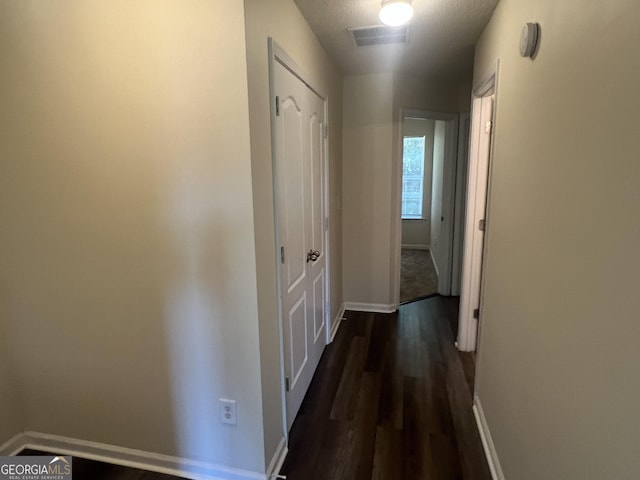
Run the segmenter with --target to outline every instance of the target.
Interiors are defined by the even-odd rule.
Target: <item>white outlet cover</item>
[[[221,423],[226,424],[233,425],[237,425],[237,409],[235,400],[219,398],[220,406]]]

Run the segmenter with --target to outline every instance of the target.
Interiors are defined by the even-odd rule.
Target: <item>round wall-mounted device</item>
[[[534,54],[538,45],[539,36],[540,30],[540,25],[537,23],[526,23],[522,30],[521,34],[520,43],[520,53],[523,58],[532,57]]]

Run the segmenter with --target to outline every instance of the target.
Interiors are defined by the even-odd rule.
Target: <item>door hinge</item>
[[[479,222],[479,223],[478,227],[480,231],[484,232],[486,228],[486,221],[485,219],[481,219]]]
[[[286,392],[289,392],[290,390],[290,382],[289,377],[285,377],[285,388]]]
[[[326,140],[328,137],[328,125],[326,124],[324,124],[323,131],[323,135]]]
[[[474,309],[473,314],[473,318],[475,319],[479,319],[480,314],[480,310],[477,308],[478,309]]]
[[[285,262],[285,249],[283,245],[280,250],[281,263],[284,264]]]
[[[275,98],[275,102],[276,116],[280,116],[280,101],[279,96],[276,96]]]
[[[324,228],[326,232],[329,228],[329,218],[327,217],[325,217],[324,224]]]
[[[486,122],[485,127],[485,133],[487,134],[491,133],[492,127],[493,122],[490,120]]]

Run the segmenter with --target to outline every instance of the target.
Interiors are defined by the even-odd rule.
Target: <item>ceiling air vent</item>
[[[352,33],[355,43],[357,47],[390,44],[404,44],[408,43],[409,32],[408,31],[408,26],[395,27],[379,26],[360,28],[349,28],[348,31]]]

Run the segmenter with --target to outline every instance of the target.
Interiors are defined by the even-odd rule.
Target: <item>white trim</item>
[[[456,181],[454,207],[454,225],[453,234],[452,267],[451,292],[451,296],[460,296],[461,292],[464,239],[464,235],[466,216],[466,206],[468,175],[470,132],[471,130],[471,117],[469,112],[459,113],[458,138],[458,150],[455,175]]]
[[[435,259],[433,255],[433,251],[431,250],[429,250],[430,255],[434,269],[436,273],[436,276],[439,280],[440,276],[440,273],[439,273],[437,264]]]
[[[376,313],[392,313],[397,310],[397,306],[393,304],[379,304],[365,303],[349,302],[345,302],[344,306],[345,310]]]
[[[397,130],[397,138],[395,152],[395,158],[392,157],[391,196],[391,230],[390,234],[391,272],[391,286],[392,299],[398,306],[400,302],[401,265],[402,223],[402,170],[403,148],[403,111],[400,109]]]
[[[429,250],[429,245],[409,244],[402,244],[400,249],[420,250]]]
[[[325,127],[326,134],[323,139],[323,164],[324,216],[323,220],[324,226],[325,258],[325,332],[326,337],[325,342],[327,345],[332,342],[331,332],[334,328],[331,324],[331,307],[332,303],[331,294],[331,248],[330,244],[332,227],[330,219],[330,165],[329,151],[330,145],[329,138],[330,134],[329,127],[329,98],[325,97],[324,105]]]
[[[342,322],[345,312],[345,304],[343,303],[339,311],[334,320],[330,333],[330,338],[329,343],[333,342],[334,339]]]
[[[479,397],[475,394],[474,399],[473,410],[481,440],[493,480],[505,480],[505,479],[487,422],[481,404]]]
[[[329,98],[323,92],[314,82],[310,80],[310,76],[300,67],[272,37],[268,37],[269,57],[271,61],[276,61],[292,73],[316,94],[320,98],[325,101]],[[328,125],[328,121],[324,122]]]
[[[288,453],[288,450],[285,437],[283,437],[280,442],[270,462],[266,472],[266,478],[269,479],[276,477],[279,473],[281,469],[286,457]]]
[[[500,60],[498,58],[489,70],[485,75],[473,88],[472,93],[472,97],[482,97],[490,95],[492,92],[495,93],[497,82],[497,77],[499,69],[500,64]]]
[[[289,433],[287,423],[287,414],[286,401],[287,393],[285,383],[286,376],[284,358],[284,335],[282,303],[282,294],[280,268],[278,258],[280,248],[278,224],[278,207],[275,193],[277,184],[277,175],[275,167],[276,150],[275,148],[276,140],[275,136],[276,120],[276,107],[273,101],[275,94],[275,73],[276,53],[282,54],[281,50],[275,43],[272,38],[268,38],[268,65],[269,87],[270,118],[271,140],[271,162],[273,194],[274,230],[275,251],[273,252],[275,257],[277,300],[279,352],[279,363],[281,383],[280,387],[282,403],[281,408],[283,433],[288,444]]]
[[[463,242],[464,248],[461,283],[460,307],[457,346],[460,351],[475,351],[479,355],[478,346],[481,336],[483,304],[484,280],[486,269],[481,266],[485,263],[490,233],[491,191],[493,164],[493,155],[495,131],[496,127],[497,97],[499,78],[499,60],[497,60],[492,71],[477,84],[473,90],[473,99],[471,116],[467,189],[465,229]],[[480,252],[473,253],[472,248],[477,240],[478,232],[474,213],[479,196],[478,191],[480,187],[475,160],[474,151],[479,149],[479,138],[474,138],[474,130],[482,129],[480,113],[482,109],[478,102],[493,95],[493,104],[491,118],[492,126],[489,140],[488,167],[486,174],[486,184],[483,185],[485,206],[484,207],[485,231],[482,235],[482,247]],[[480,312],[480,320],[473,318],[473,311],[477,307]]]
[[[227,466],[133,449],[73,438],[36,432],[24,432],[18,436],[22,442],[21,446],[15,453],[25,448],[34,449],[63,454],[129,467],[182,477],[193,480],[269,480],[266,474],[247,470],[231,468]]]
[[[11,456],[15,455],[21,451],[24,447],[25,443],[25,436],[24,431],[15,435],[0,446],[0,456]]]

